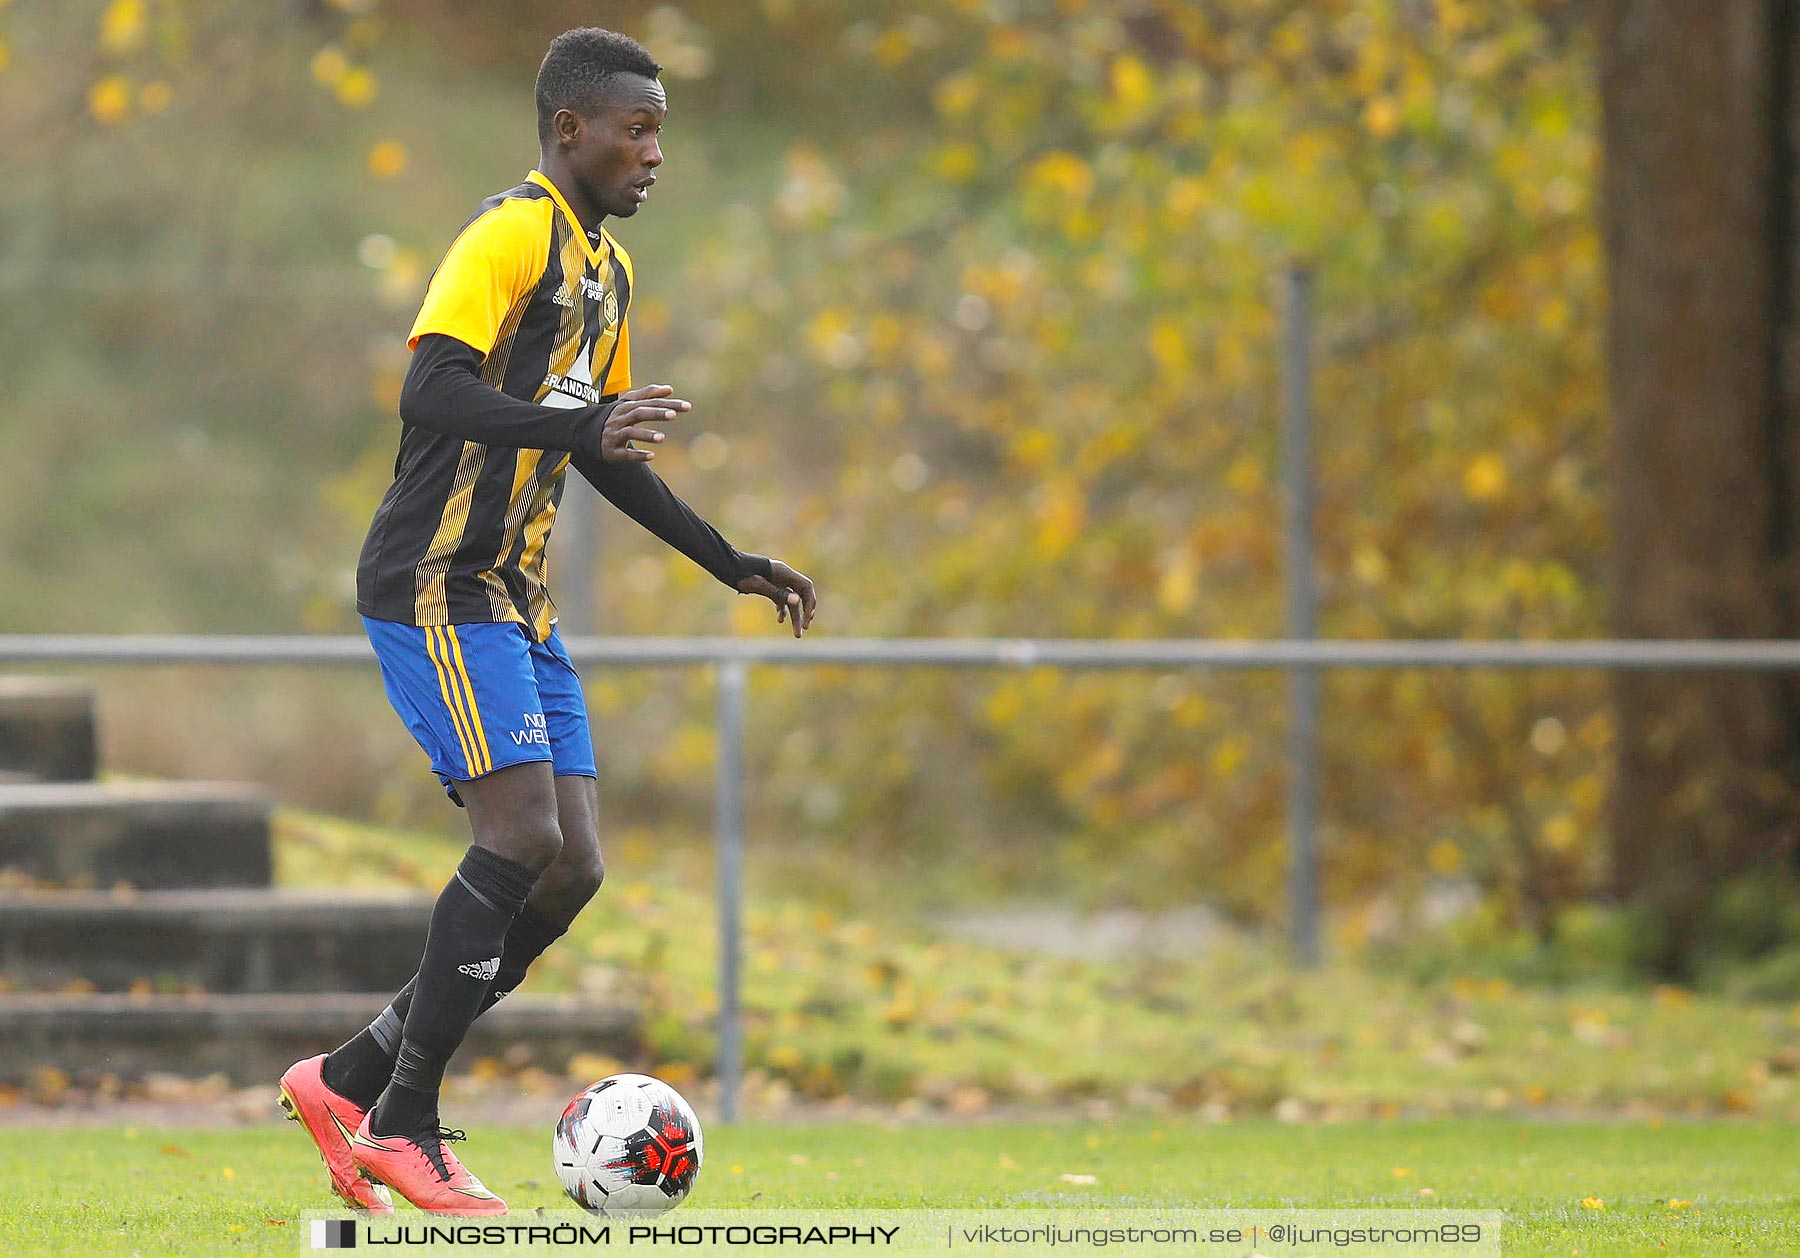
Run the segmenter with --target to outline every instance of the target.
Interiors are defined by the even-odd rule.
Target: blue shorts
[[[453,801],[461,803],[454,786],[516,763],[551,761],[554,775],[597,776],[590,729],[579,678],[554,627],[545,642],[534,642],[523,626],[513,623],[471,623],[439,627],[420,627],[362,617],[379,662],[388,698],[422,748]]]

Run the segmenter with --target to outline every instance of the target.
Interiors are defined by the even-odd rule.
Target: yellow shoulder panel
[[[485,356],[492,350],[509,310],[533,291],[547,267],[554,202],[548,198],[509,197],[476,217],[457,237],[434,274],[421,309],[409,335],[409,347],[415,347],[420,337],[429,334],[444,334],[467,343]]]

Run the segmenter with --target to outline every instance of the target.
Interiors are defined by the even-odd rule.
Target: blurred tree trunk
[[[1794,203],[1794,0],[1604,0],[1599,17],[1605,147],[1604,226],[1610,276],[1610,383],[1615,441],[1614,578],[1616,630],[1628,638],[1793,636],[1796,632],[1797,479]],[[1800,807],[1800,697],[1792,679],[1739,674],[1629,674],[1618,679],[1619,751],[1611,850],[1616,891],[1646,926],[1643,961],[1664,977],[1689,978],[1708,896],[1726,878],[1764,868],[1792,866]]]

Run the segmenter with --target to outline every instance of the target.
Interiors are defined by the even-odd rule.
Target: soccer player
[[[281,1103],[317,1143],[338,1194],[360,1210],[391,1212],[390,1187],[424,1211],[499,1215],[507,1209],[446,1147],[463,1134],[439,1127],[438,1100],[442,1072],[475,1018],[515,988],[533,961],[564,932],[602,883],[593,750],[579,681],[558,634],[546,582],[545,547],[571,465],[620,510],[738,592],[769,597],[797,637],[811,624],[817,603],[812,581],[782,562],[736,550],[649,469],[664,424],[692,408],[667,385],[632,387],[629,350],[630,259],[601,222],[635,215],[656,179],[666,100],[658,63],[633,39],[597,28],[570,30],[553,40],[535,81],[540,162],[522,183],[483,202],[437,267],[408,342],[414,351],[399,403],[402,430],[394,480],[375,514],[358,566],[358,603],[391,700],[453,800],[466,808],[474,840],[436,902],[417,974],[368,1027],[335,1051],[294,1064],[281,1079]]]

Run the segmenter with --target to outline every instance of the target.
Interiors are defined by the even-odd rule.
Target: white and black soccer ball
[[[640,1074],[617,1074],[591,1085],[569,1102],[555,1128],[552,1151],[556,1172],[565,1192],[582,1207],[599,1214],[658,1214],[678,1206],[690,1193],[704,1157],[701,1127],[691,1107],[675,1089],[658,1079]]]

